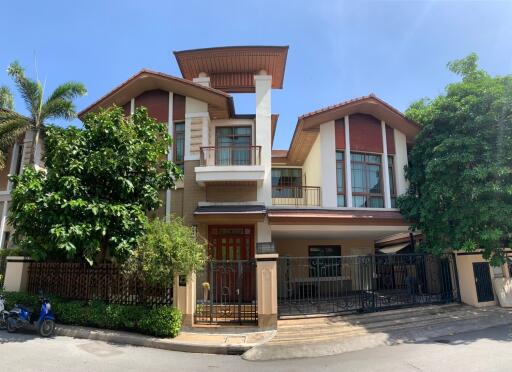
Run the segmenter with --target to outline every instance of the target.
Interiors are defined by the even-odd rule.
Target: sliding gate
[[[431,304],[447,303],[460,300],[453,255],[434,256],[421,254],[397,254],[395,255],[307,257],[278,257],[278,308],[279,316],[287,316],[351,312],[371,312],[394,308]]]

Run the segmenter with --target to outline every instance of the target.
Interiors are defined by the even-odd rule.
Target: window
[[[381,155],[375,154],[351,153],[352,188],[353,207],[384,208],[384,203],[382,181],[382,159]]]
[[[251,165],[252,127],[239,127],[231,126],[233,127],[216,127],[216,165]]]
[[[390,188],[391,204],[391,208],[396,208],[396,188],[395,181],[394,164],[394,160],[393,156],[388,156],[388,168],[389,180]]]
[[[330,246],[329,244],[324,246],[309,246],[310,268],[310,277],[332,277],[341,275],[341,246],[337,245]]]
[[[272,198],[302,198],[302,170],[299,168],[272,168]]]
[[[15,175],[20,175],[21,173],[22,168],[23,152],[23,145],[21,144],[18,145],[17,144],[15,149],[16,153],[16,158]]]
[[[183,170],[184,166],[185,139],[185,123],[180,122],[174,124],[174,163],[178,166]]]
[[[345,168],[344,155],[343,151],[336,151],[336,165],[337,187],[337,207],[343,207],[346,205],[345,202]]]

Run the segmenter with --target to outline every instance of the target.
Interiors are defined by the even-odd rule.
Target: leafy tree
[[[140,237],[134,253],[124,264],[124,268],[127,273],[138,276],[150,284],[172,283],[175,275],[186,275],[194,271],[202,270],[206,259],[206,243],[203,238],[196,236],[191,227],[185,225],[181,218],[175,217],[168,223],[156,218],[148,223],[145,234]]]
[[[472,54],[465,58],[451,62],[447,65],[451,71],[461,76],[463,80],[447,85],[445,94],[431,100],[425,99],[415,103],[407,110],[406,115],[422,125],[422,129],[410,154],[406,176],[410,183],[408,193],[399,199],[398,203],[403,213],[413,224],[413,228],[421,230],[426,238],[423,248],[430,252],[439,253],[446,249],[462,250],[470,252],[482,248],[484,257],[490,259],[493,265],[499,265],[505,261],[504,247],[510,246],[512,227],[512,76],[492,76],[477,67],[477,56]]]
[[[39,165],[41,155],[37,152],[38,144],[40,139],[41,131],[48,122],[50,120],[62,118],[63,119],[70,120],[76,117],[76,112],[73,100],[78,97],[86,94],[86,90],[83,84],[75,82],[67,82],[57,87],[49,97],[45,100],[44,93],[44,85],[37,79],[35,80],[27,78],[24,70],[16,60],[8,67],[7,72],[12,78],[19,92],[25,103],[29,113],[28,117],[15,112],[12,106],[12,97],[4,91],[0,96],[0,101],[5,101],[7,111],[0,110],[0,151],[4,157],[7,150],[21,134],[30,129],[34,131],[34,144],[30,160]]]
[[[166,133],[166,124],[158,123],[149,116],[145,108],[138,108],[131,117],[125,117],[121,108],[116,107],[87,115],[84,120],[84,129],[48,127],[46,133],[46,172],[27,167],[21,176],[12,177],[14,184],[10,222],[15,229],[15,242],[31,251],[33,256],[38,259],[58,258],[79,259],[85,258],[89,263],[110,259],[121,261],[128,257],[142,234],[147,220],[146,212],[157,209],[161,204],[158,191],[174,187],[175,180],[181,177],[181,171],[171,162],[164,159],[172,140]]]

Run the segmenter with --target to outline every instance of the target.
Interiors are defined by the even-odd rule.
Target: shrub
[[[143,333],[154,335],[160,337],[175,337],[178,335],[181,328],[182,318],[182,314],[178,309],[167,306],[163,306],[158,308],[153,309],[144,315],[140,322],[140,327]]]
[[[182,323],[181,313],[178,309],[168,306],[163,306],[152,309],[141,306],[112,304],[107,304],[101,301],[66,300],[56,297],[50,297],[52,306],[57,322],[62,324],[93,327],[120,330],[133,331],[159,337],[175,337],[179,333]],[[22,292],[2,292],[6,299],[6,309],[10,309],[17,304],[24,305],[35,310],[39,308],[39,300],[41,296]]]

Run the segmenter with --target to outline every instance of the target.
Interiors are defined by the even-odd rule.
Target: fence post
[[[278,253],[270,253],[268,254],[256,254],[255,257],[257,261],[256,276],[257,294],[258,327],[266,329],[275,329],[277,326],[277,264]]]
[[[14,256],[8,256],[6,259],[7,262],[5,274],[4,287],[6,291],[23,292],[27,290],[29,272],[28,274],[29,264],[33,261],[30,257]]]
[[[177,308],[182,312],[183,320],[183,325],[189,327],[194,327],[194,317],[196,302],[196,273],[194,272],[187,276],[181,275],[177,275],[174,280],[173,288],[173,306]]]

